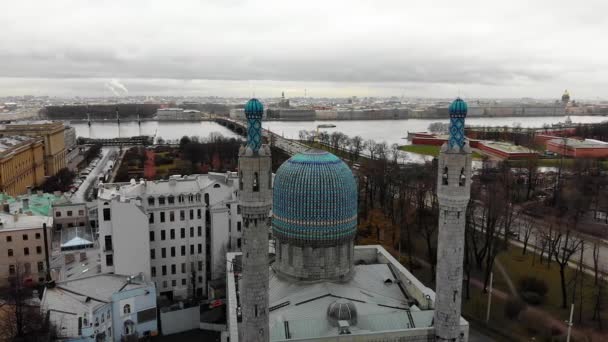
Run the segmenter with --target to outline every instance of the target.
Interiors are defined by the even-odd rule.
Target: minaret
[[[239,150],[239,199],[244,226],[242,250],[242,278],[240,290],[240,300],[242,312],[242,323],[240,331],[240,341],[248,341],[265,342],[269,341],[268,293],[269,289],[269,238],[268,218],[272,202],[272,176],[270,148],[266,145],[262,145],[262,131],[261,124],[263,113],[263,105],[256,99],[252,99],[247,102],[244,109],[247,120],[247,144]]]
[[[449,105],[450,122],[448,142],[443,145],[439,154],[437,188],[437,194],[439,205],[438,239],[436,277],[436,291],[434,321],[436,341],[461,341],[460,327],[464,248],[466,211],[470,196],[471,174],[471,151],[464,134],[464,123],[467,113],[467,103],[458,98]]]

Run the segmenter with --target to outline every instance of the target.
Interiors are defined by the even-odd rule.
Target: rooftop
[[[557,145],[563,145],[565,140],[567,146],[575,148],[587,148],[604,149],[608,149],[608,143],[598,140],[592,139],[578,140],[580,139],[568,138],[564,139],[561,138],[557,139],[553,139],[548,142]]]
[[[39,192],[30,194],[16,196],[16,197],[11,196],[4,193],[0,193],[0,203],[8,205],[8,213],[15,213],[22,212],[25,214],[30,214],[36,216],[52,216],[51,209],[53,205],[57,205],[69,203],[69,199],[65,195],[57,193],[52,194]],[[24,198],[28,200],[28,208],[24,210],[23,203]]]
[[[488,147],[507,153],[536,153],[535,151],[525,147],[518,145],[511,144],[511,143],[495,141],[483,141],[482,144]]]
[[[12,136],[6,136],[0,137],[0,153],[11,150],[16,147],[26,143],[30,143],[39,139],[31,137],[16,135]]]
[[[53,221],[52,217],[42,216],[35,216],[28,214],[14,214],[0,213],[0,232],[11,231],[15,231],[29,229],[41,229],[45,223],[49,229],[52,228]]]

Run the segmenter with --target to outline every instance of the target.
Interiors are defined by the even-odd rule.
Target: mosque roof
[[[246,115],[248,118],[251,116],[261,117],[263,113],[264,108],[262,104],[258,99],[254,98],[252,98],[245,104],[244,111]]]
[[[351,169],[338,157],[325,151],[317,150],[310,150],[295,155],[288,160],[278,169],[274,180],[273,199],[273,232],[279,239],[288,240],[292,243],[304,245],[331,245],[340,240],[351,239],[356,232],[357,212],[357,185]]]
[[[448,109],[449,111],[450,117],[466,117],[468,109],[468,107],[467,103],[460,98],[458,97],[451,103]]]

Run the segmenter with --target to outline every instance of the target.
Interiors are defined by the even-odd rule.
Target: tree
[[[351,143],[350,145],[352,149],[351,155],[351,159],[356,161],[358,159],[359,155],[361,152],[365,147],[363,140],[360,136],[356,136],[351,139]]]
[[[567,309],[567,292],[565,271],[573,255],[582,248],[583,240],[572,237],[570,229],[566,229],[565,232],[558,231],[555,241],[553,244],[553,255],[560,268],[560,281],[562,293],[562,308]]]
[[[5,301],[0,307],[2,320],[0,320],[0,340],[5,339],[19,341],[27,341],[50,340],[50,336],[54,334],[54,329],[50,325],[47,317],[42,317],[38,303],[39,298],[34,298],[34,288],[27,285],[26,280],[28,276],[28,270],[26,264],[18,263],[15,266],[13,275],[9,278],[9,283],[8,288],[3,289]]]
[[[528,245],[530,237],[534,231],[534,225],[533,220],[529,216],[525,216],[520,223],[520,230],[521,232],[519,236],[523,243],[522,254],[522,255],[526,255]],[[523,233],[523,238],[522,236]]]

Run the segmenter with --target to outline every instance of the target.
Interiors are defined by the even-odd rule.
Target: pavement
[[[115,152],[120,148],[111,146],[113,147],[103,147],[101,150],[101,158],[95,167],[89,174],[75,193],[71,197],[72,202],[77,203],[85,202],[86,200],[85,196],[90,187],[96,184],[93,182],[97,182],[98,175],[102,172],[106,165],[112,155],[115,155]]]

